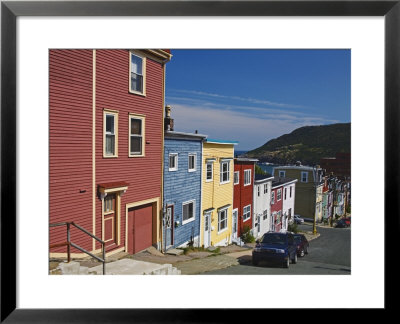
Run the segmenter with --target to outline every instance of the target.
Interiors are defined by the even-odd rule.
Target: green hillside
[[[261,161],[266,161],[279,164],[292,164],[297,161],[301,161],[303,165],[315,165],[320,163],[320,159],[326,157],[335,157],[336,152],[350,152],[351,138],[351,123],[340,123],[338,124],[316,126],[307,126],[296,129],[292,133],[283,135],[275,139],[269,141],[260,147],[246,153],[247,157],[257,158]]]

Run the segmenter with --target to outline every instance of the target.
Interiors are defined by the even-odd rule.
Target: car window
[[[276,244],[285,245],[286,243],[286,238],[284,235],[278,234],[267,234],[269,235],[264,235],[261,241],[263,243],[272,244]]]

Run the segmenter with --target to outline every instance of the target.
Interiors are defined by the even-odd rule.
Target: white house
[[[253,222],[252,226],[253,230],[253,234],[255,237],[259,237],[268,231],[270,227],[271,209],[271,190],[273,177],[269,176],[256,174],[254,179],[253,202]]]

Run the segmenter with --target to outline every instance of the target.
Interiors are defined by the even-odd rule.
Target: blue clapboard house
[[[171,131],[165,131],[164,142],[164,151],[163,208],[164,212],[163,223],[163,244],[164,250],[177,247],[185,247],[189,245],[199,246],[201,197],[202,155],[202,143],[206,136],[199,134],[187,133]]]

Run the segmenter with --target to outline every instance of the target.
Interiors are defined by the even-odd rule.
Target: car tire
[[[297,263],[297,253],[294,253],[294,258],[292,259],[292,263],[295,264]]]
[[[283,264],[284,268],[289,268],[290,260],[290,258],[289,255],[287,261]]]

